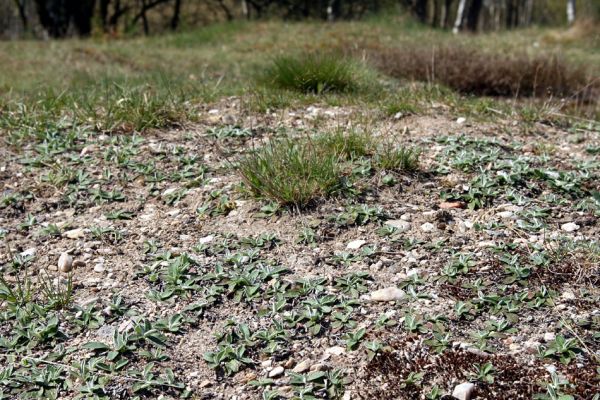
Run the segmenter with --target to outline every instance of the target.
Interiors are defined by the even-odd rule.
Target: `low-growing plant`
[[[304,207],[319,198],[329,196],[341,190],[343,186],[339,161],[337,154],[323,149],[310,140],[294,140],[287,138],[272,142],[250,154],[241,160],[238,170],[244,182],[255,196],[275,201],[282,205],[289,206]]]
[[[388,143],[384,145],[379,149],[375,158],[375,163],[378,168],[390,171],[414,171],[418,169],[419,164],[420,150],[414,148],[402,147],[396,147]]]
[[[351,61],[341,56],[333,54],[324,54],[311,53],[295,56],[280,56],[275,59],[272,66],[268,68],[260,80],[267,85],[280,89],[292,90],[304,93],[349,92],[357,89],[359,85],[355,69]]]

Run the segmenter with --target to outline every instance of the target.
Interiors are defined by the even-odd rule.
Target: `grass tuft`
[[[359,86],[358,78],[354,67],[351,61],[343,57],[331,54],[317,54],[310,53],[297,56],[280,56],[275,59],[272,66],[268,69],[261,80],[267,85],[279,89],[293,90],[303,93],[315,93],[319,94],[333,92],[344,93],[356,90]]]
[[[315,140],[318,146],[322,146],[328,152],[339,155],[342,158],[346,160],[353,160],[361,157],[365,157],[373,154],[376,146],[370,133],[353,130],[348,133],[344,133],[342,129],[338,129],[333,132],[319,136]]]
[[[375,157],[375,165],[380,169],[390,171],[401,171],[405,172],[416,171],[419,167],[420,150],[416,148],[400,147],[396,147],[388,143],[380,147]]]
[[[242,159],[239,166],[239,173],[254,195],[258,197],[273,200],[284,206],[306,207],[318,198],[329,196],[341,189],[342,181],[338,155],[326,148],[322,148],[310,140],[293,140],[288,138],[272,142]]]

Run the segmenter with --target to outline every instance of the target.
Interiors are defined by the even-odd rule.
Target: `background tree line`
[[[75,35],[86,37],[97,31],[113,35],[140,31],[146,34],[168,30],[175,30],[183,26],[192,27],[225,20],[270,18],[339,20],[360,18],[366,15],[389,11],[405,10],[411,12],[418,21],[438,28],[469,31],[508,29],[536,24],[558,24],[566,22],[573,23],[578,12],[587,15],[599,15],[600,2],[593,0],[0,0],[0,37],[43,37],[60,38]]]

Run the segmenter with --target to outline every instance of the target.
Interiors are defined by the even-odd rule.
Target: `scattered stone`
[[[285,370],[282,366],[278,366],[274,368],[270,371],[268,375],[269,378],[273,378],[281,376],[284,372]]]
[[[63,252],[60,256],[57,264],[59,271],[64,272],[69,272],[72,270],[73,266],[73,257],[66,252]]]
[[[211,381],[207,379],[208,380],[203,380],[199,385],[200,388],[206,388],[211,386],[212,384],[212,382]]]
[[[310,367],[310,371],[312,372],[317,371],[326,371],[328,368],[326,364],[320,363],[316,363]]]
[[[561,229],[566,232],[572,232],[577,230],[581,227],[580,226],[572,222],[570,222],[562,225],[561,224]]]
[[[261,367],[266,368],[268,368],[272,366],[272,359],[268,359],[262,362],[261,363]]]
[[[439,204],[439,208],[442,209],[462,209],[466,207],[466,203],[464,202],[459,201],[456,201],[452,202],[443,202]]]
[[[172,217],[177,216],[179,213],[180,215],[181,210],[178,209],[174,209],[167,212],[167,216],[168,215]]]
[[[365,243],[366,245],[366,241],[361,239],[360,239],[349,242],[347,245],[347,249],[351,249],[354,250],[358,249],[364,245]]]
[[[334,346],[327,349],[326,349],[325,353],[339,356],[340,355],[345,353],[346,352],[345,348],[344,348],[340,346]]]
[[[309,360],[304,360],[295,366],[292,371],[295,373],[303,373],[309,370],[311,366],[311,361]]]
[[[73,267],[76,268],[82,268],[86,266],[86,262],[82,260],[75,260],[73,263]]]
[[[104,264],[96,264],[94,267],[94,272],[101,273],[105,272],[105,269]]]
[[[177,188],[169,188],[165,190],[164,190],[161,196],[164,197],[168,196],[173,193],[176,192]]]
[[[458,124],[462,124],[466,122],[466,118],[462,117],[458,117],[460,118],[457,118],[456,123]]]
[[[385,226],[386,225],[390,226],[396,229],[400,232],[405,232],[409,230],[410,230],[411,226],[410,222],[401,219],[399,220],[389,220],[385,222]]]
[[[371,301],[395,301],[400,299],[404,297],[405,293],[403,290],[396,287],[389,287],[383,289],[377,290],[371,293],[369,297]]]
[[[575,300],[576,298],[575,294],[573,292],[569,291],[566,291],[562,293],[561,298],[565,300]]]
[[[543,337],[543,340],[546,342],[550,342],[554,341],[556,336],[554,332],[546,332]]]
[[[421,230],[425,232],[430,232],[434,230],[435,228],[435,226],[431,223],[428,222],[421,225]]]
[[[65,232],[61,235],[64,237],[71,239],[79,239],[85,237],[85,230],[82,228],[77,228]]]
[[[400,216],[400,219],[404,221],[409,221],[409,223],[412,219],[412,218],[411,214],[405,213]]]
[[[285,369],[289,369],[293,367],[295,365],[295,361],[293,357],[291,357],[285,362],[284,367]]]
[[[514,213],[511,211],[500,211],[502,212],[498,212],[496,215],[503,219],[514,219]]]
[[[30,257],[34,257],[36,255],[37,249],[35,248],[29,248],[20,253],[20,256],[24,258]]]
[[[455,387],[452,393],[452,396],[457,399],[462,400],[470,400],[472,397],[475,387],[474,383],[466,382],[460,384]]]

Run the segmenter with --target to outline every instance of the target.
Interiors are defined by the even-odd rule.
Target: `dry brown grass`
[[[585,68],[567,63],[557,55],[539,55],[533,56],[523,53],[508,54],[491,53],[481,50],[458,45],[452,45],[434,49],[415,46],[399,48],[371,48],[368,52],[375,65],[383,72],[395,78],[439,83],[464,94],[483,96],[538,97],[572,97],[586,101],[594,99],[600,87],[600,80],[593,80]]]

